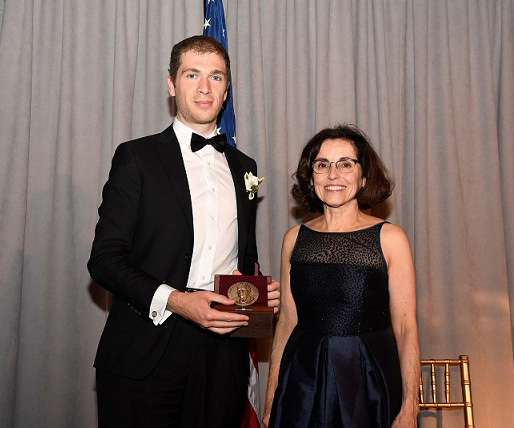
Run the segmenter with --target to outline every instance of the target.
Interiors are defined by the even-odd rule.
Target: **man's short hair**
[[[214,38],[209,36],[201,35],[196,35],[185,39],[175,45],[172,50],[169,65],[169,75],[173,83],[175,82],[180,64],[182,54],[191,51],[200,54],[211,53],[215,53],[223,58],[226,67],[227,81],[230,82],[230,60],[227,52],[223,45]]]

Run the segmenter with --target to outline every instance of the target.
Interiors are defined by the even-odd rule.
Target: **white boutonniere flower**
[[[247,172],[244,176],[246,191],[249,192],[249,200],[252,200],[254,197],[256,192],[258,191],[260,183],[266,178],[264,177],[260,178],[256,176],[253,175],[252,172]]]

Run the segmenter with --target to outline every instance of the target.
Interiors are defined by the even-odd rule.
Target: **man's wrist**
[[[177,309],[180,308],[180,302],[182,298],[186,293],[183,292],[175,289],[173,289],[173,290],[169,295],[167,300],[166,309],[171,312],[173,313],[177,313]]]
[[[161,284],[156,290],[152,299],[150,307],[149,316],[155,326],[161,324],[172,314],[167,308],[167,303],[169,296],[176,290],[173,288],[166,284]]]

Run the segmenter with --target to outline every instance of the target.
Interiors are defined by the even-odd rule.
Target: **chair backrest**
[[[474,428],[473,409],[468,355],[460,355],[458,359],[425,359],[421,360],[421,368],[422,368],[419,388],[420,410],[424,410],[433,408],[438,409],[446,409],[463,408],[466,428]],[[450,371],[451,366],[460,366],[460,383],[462,394],[462,401],[455,401],[450,398]],[[442,400],[438,399],[438,384],[437,367],[444,367],[444,396]],[[430,377],[430,392],[426,401],[424,388],[423,375],[428,376],[428,372]],[[429,367],[430,370],[423,370],[424,367]]]

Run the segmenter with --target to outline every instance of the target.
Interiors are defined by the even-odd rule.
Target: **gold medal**
[[[237,282],[231,285],[228,290],[227,295],[230,299],[235,300],[237,306],[245,307],[253,304],[258,298],[259,292],[256,286],[250,283],[245,281],[240,281],[242,282]]]

